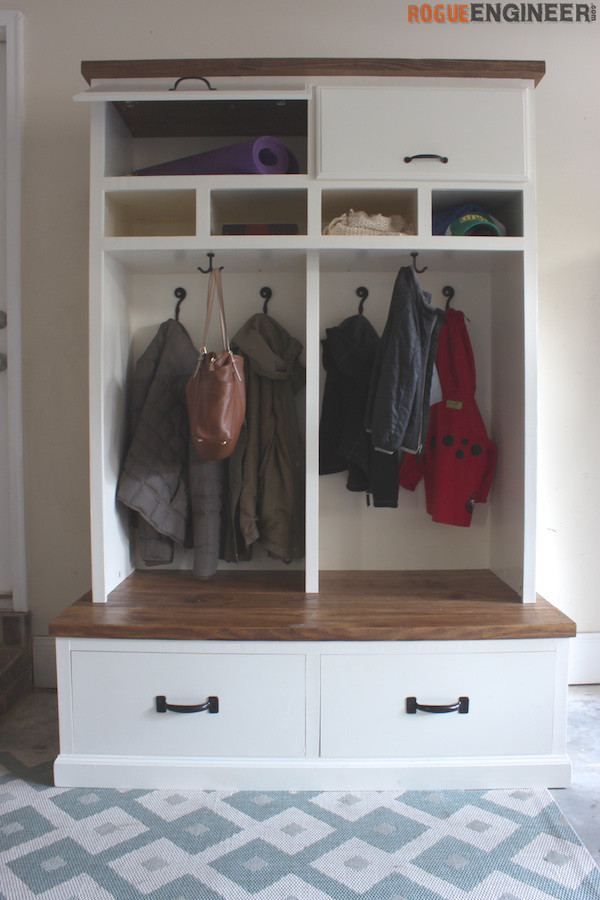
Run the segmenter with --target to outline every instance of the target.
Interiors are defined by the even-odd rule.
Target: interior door
[[[19,12],[0,10],[0,355],[0,417],[0,608],[7,607],[19,612],[28,610],[24,515],[24,481],[22,415],[21,340],[21,191],[23,96],[23,15]]]
[[[6,316],[7,308],[7,287],[6,280],[3,276],[0,280],[0,607],[9,605],[12,598],[12,583],[10,559],[10,500],[8,414],[8,377],[7,372],[8,358]],[[6,160],[6,44],[0,40],[0,160]],[[7,243],[6,210],[6,171],[3,165],[0,175],[0,273],[6,273],[6,247]]]

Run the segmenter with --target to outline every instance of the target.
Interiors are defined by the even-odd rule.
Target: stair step
[[[20,647],[4,647],[0,646],[0,678],[13,664],[16,661],[24,654]]]
[[[22,647],[0,646],[0,715],[6,713],[16,701],[30,690],[32,685],[30,660],[28,654]]]

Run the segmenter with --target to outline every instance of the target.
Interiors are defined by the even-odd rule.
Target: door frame
[[[7,369],[10,502],[10,542],[12,595],[12,608],[16,611],[28,611],[28,601],[24,512],[24,473],[22,395],[21,310],[21,186],[22,164],[23,92],[23,13],[16,11],[0,11],[0,36],[4,39],[6,52],[6,161],[0,176],[6,183],[6,271],[4,275],[7,301],[7,355],[9,360]]]

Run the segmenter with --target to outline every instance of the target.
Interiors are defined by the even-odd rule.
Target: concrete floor
[[[583,685],[569,687],[568,726],[568,744],[567,749],[573,765],[572,782],[570,788],[551,790],[553,798],[595,860],[596,864],[600,867],[600,685]]]
[[[572,785],[568,788],[551,790],[554,800],[600,867],[600,685],[585,686],[574,686],[569,689],[568,732],[568,752],[573,764]],[[16,705],[9,713],[0,719],[0,750],[10,750],[23,765],[31,768],[32,777],[39,783],[52,784],[52,763],[58,751],[58,730],[56,693],[52,691],[33,691]]]

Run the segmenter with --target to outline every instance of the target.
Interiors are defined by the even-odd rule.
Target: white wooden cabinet
[[[565,752],[566,640],[575,627],[564,617],[539,630],[535,589],[536,299],[532,113],[534,84],[544,65],[523,64],[523,77],[502,78],[502,65],[481,63],[442,73],[485,77],[405,77],[402,65],[380,74],[356,64],[341,72],[316,64],[314,76],[293,60],[273,78],[244,78],[226,61],[203,61],[216,67],[215,92],[187,85],[175,92],[148,67],[140,81],[98,80],[79,98],[91,106],[90,335],[90,430],[92,594],[52,623],[58,650],[61,752],[56,765],[57,784],[169,785],[301,788],[347,787],[560,785],[569,782],[569,764]],[[119,614],[118,602],[143,575],[128,517],[114,500],[126,443],[128,385],[132,367],[161,322],[173,315],[177,286],[187,291],[180,318],[199,344],[206,286],[205,268],[209,251],[222,269],[230,334],[262,307],[261,286],[273,288],[268,312],[303,342],[307,378],[300,416],[306,449],[306,557],[291,567],[305,583],[272,594],[268,579],[279,585],[281,565],[258,552],[249,568],[266,576],[258,593],[268,603],[250,628],[226,621],[234,606],[251,608],[257,589],[238,585],[229,596],[222,624],[202,618],[229,576],[231,565],[179,607],[180,571],[191,567],[182,549],[164,579],[156,614],[164,623],[146,632],[131,624],[153,620],[142,588],[130,602],[144,612]],[[413,265],[411,253],[418,253],[419,280],[442,307],[444,284],[455,287],[454,305],[467,314],[477,367],[479,408],[499,452],[491,501],[475,508],[471,528],[434,525],[428,518],[422,493],[401,492],[398,509],[369,509],[363,497],[346,491],[343,476],[318,476],[319,409],[323,379],[319,345],[325,329],[357,311],[357,286],[370,290],[364,312],[381,333],[399,266]],[[286,175],[138,176],[136,169],[262,134],[276,134],[295,152],[300,172]],[[432,213],[469,201],[486,207],[507,226],[505,237],[447,237],[432,234]],[[405,217],[414,234],[346,237],[323,234],[326,223],[350,208]],[[397,610],[400,629],[368,638],[372,604],[383,591],[400,603],[407,585],[394,575],[413,571],[421,603]],[[330,574],[356,570],[343,589],[333,619],[319,608],[319,587]],[[294,223],[297,233],[280,235],[224,235],[225,224]],[[219,714],[156,712],[156,695],[176,704],[203,704],[208,696],[219,696]],[[406,713],[409,696],[426,705],[447,705],[469,695],[469,713]],[[482,586],[476,610],[450,584],[453,571]],[[517,603],[532,608],[513,641],[502,612]],[[444,626],[445,604],[462,609],[464,628]],[[346,629],[344,601],[362,609]],[[504,591],[501,601],[486,594],[489,577]]]

